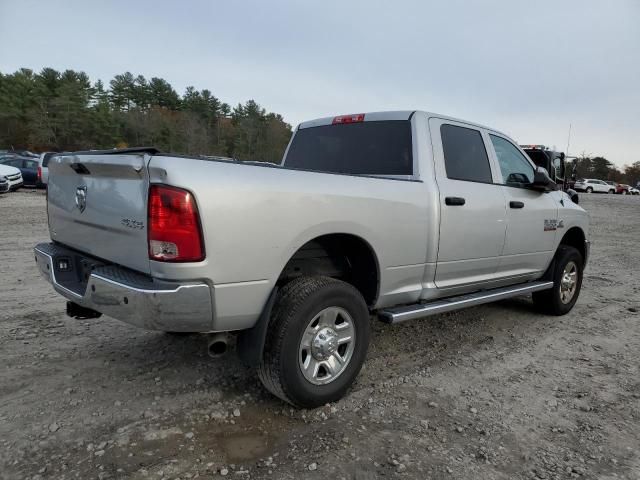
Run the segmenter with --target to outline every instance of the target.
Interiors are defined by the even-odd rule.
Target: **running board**
[[[547,282],[539,281],[524,284],[488,290],[452,297],[431,302],[396,307],[380,310],[378,313],[379,318],[384,322],[393,324],[437,314],[492,302],[538,291],[553,288],[553,282]]]

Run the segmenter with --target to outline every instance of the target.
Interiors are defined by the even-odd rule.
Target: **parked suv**
[[[48,178],[49,174],[48,165],[50,160],[53,156],[57,154],[56,152],[45,152],[40,155],[39,160],[39,174],[41,185],[45,187],[48,183]]]
[[[587,193],[605,193],[612,194],[616,192],[615,188],[611,185],[604,181],[596,179],[582,179],[576,181],[573,188],[578,191],[583,191]]]

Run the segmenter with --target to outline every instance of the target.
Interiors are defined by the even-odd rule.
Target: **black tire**
[[[628,193],[629,192],[625,189],[624,188],[621,192],[622,195],[627,195]]]
[[[608,191],[608,194],[615,194],[615,190],[611,189]]]
[[[591,187],[587,187],[586,189],[586,193],[590,193],[589,194],[593,193],[593,188]]]
[[[348,283],[328,277],[316,276],[297,278],[286,285],[280,290],[271,314],[262,361],[257,370],[257,374],[266,389],[279,398],[297,407],[314,408],[340,399],[352,384],[359,372],[365,359],[368,347],[370,332],[370,315],[366,304],[360,292]],[[355,340],[350,360],[339,375],[332,382],[322,385],[315,385],[306,379],[299,364],[300,346],[303,334],[314,317],[323,310],[331,307],[343,308],[351,317],[355,333]]]
[[[583,259],[581,254],[576,248],[564,245],[560,245],[555,257],[555,266],[553,276],[554,286],[550,289],[532,293],[534,305],[543,312],[552,315],[560,316],[569,312],[575,304],[579,296],[583,277]],[[563,276],[565,269],[571,261],[576,267],[576,288],[569,302],[563,302],[561,295],[561,285]]]

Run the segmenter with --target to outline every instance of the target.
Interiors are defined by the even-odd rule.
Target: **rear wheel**
[[[535,305],[544,312],[553,315],[563,315],[567,313],[572,309],[576,302],[580,293],[583,275],[583,258],[579,251],[573,247],[562,245],[558,248],[555,259],[555,268],[553,276],[554,285],[551,289],[532,293],[532,297]]]
[[[274,395],[297,407],[314,408],[340,399],[356,378],[363,364],[368,347],[370,331],[370,316],[365,302],[359,291],[349,284],[329,277],[301,277],[292,281],[280,290],[272,312],[264,348],[263,358],[257,372],[262,383]]]
[[[628,191],[625,189],[624,188],[621,192],[621,194],[626,195],[628,194]]]

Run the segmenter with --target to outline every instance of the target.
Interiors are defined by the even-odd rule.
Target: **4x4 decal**
[[[559,228],[564,228],[564,225],[563,220],[551,219],[544,219],[544,231],[554,231],[558,229]]]

